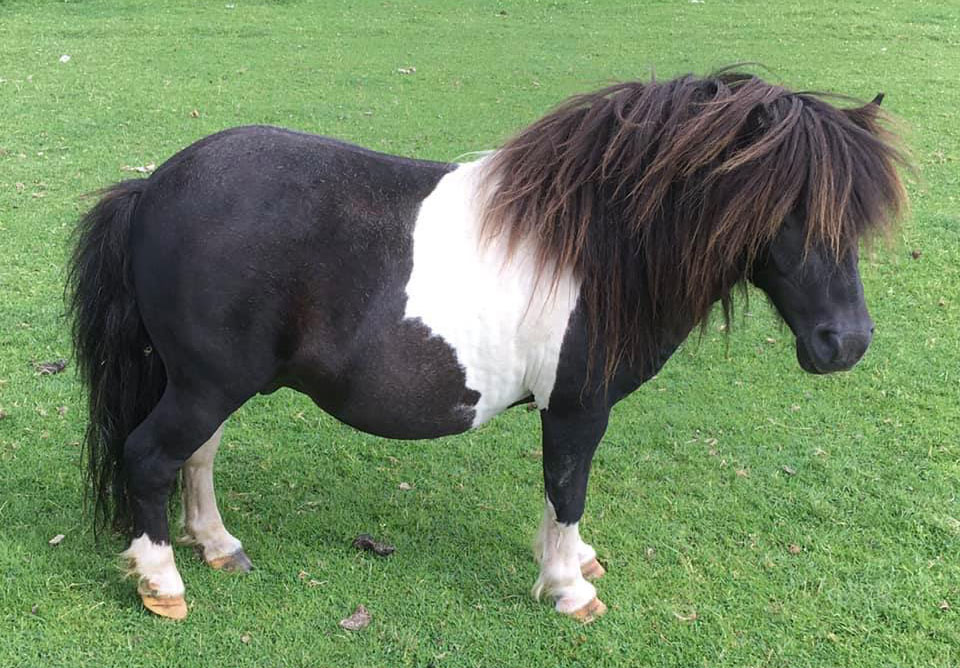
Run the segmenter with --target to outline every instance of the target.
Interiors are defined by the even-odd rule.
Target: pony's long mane
[[[821,243],[841,258],[867,233],[885,227],[905,207],[906,195],[896,169],[907,162],[877,103],[838,109],[814,94],[794,92],[749,75],[726,71],[702,79],[690,75],[667,81],[621,83],[571,99],[509,140],[489,161],[485,175],[484,238],[504,237],[512,253],[523,243],[534,250],[539,277],[551,280],[567,269],[582,281],[581,298],[594,347],[602,351],[604,378],[608,381],[619,362],[641,363],[657,349],[663,336],[683,336],[694,325],[705,322],[713,303],[719,299],[729,322],[731,289],[749,273],[754,261],[791,212],[805,219],[807,249]]]

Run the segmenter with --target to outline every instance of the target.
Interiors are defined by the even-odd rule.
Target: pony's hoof
[[[239,573],[248,572],[253,568],[252,562],[247,556],[242,548],[232,554],[214,559],[207,562],[209,566],[216,570],[221,570],[227,572]]]
[[[164,597],[141,593],[140,595],[144,605],[148,610],[157,615],[177,620],[181,620],[187,617],[188,612],[186,603],[183,595],[172,597]]]
[[[596,580],[603,576],[606,572],[605,568],[601,565],[597,559],[594,558],[588,562],[581,565],[581,572],[584,578],[588,580]]]
[[[570,616],[585,624],[589,623],[601,616],[607,611],[607,607],[596,597],[579,609],[571,613]]]

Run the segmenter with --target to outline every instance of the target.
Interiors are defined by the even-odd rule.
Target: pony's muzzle
[[[868,320],[865,326],[850,328],[831,323],[815,326],[808,340],[797,337],[797,356],[801,367],[808,372],[821,374],[847,370],[853,367],[863,356],[871,341],[874,328],[872,322]]]

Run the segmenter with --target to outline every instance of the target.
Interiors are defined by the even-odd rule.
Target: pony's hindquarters
[[[93,507],[95,526],[111,525],[115,529],[129,532],[133,540],[125,555],[129,560],[145,605],[159,614],[180,619],[186,615],[182,581],[174,565],[167,518],[167,498],[180,467],[206,442],[240,402],[226,398],[221,375],[205,375],[195,360],[173,358],[165,365],[143,322],[132,270],[131,233],[148,181],[127,181],[108,188],[96,206],[81,221],[68,274],[69,309],[73,319],[73,341],[80,375],[88,393],[89,417],[85,440],[88,498]],[[196,480],[198,490],[211,492],[198,502],[212,502],[212,472],[209,486]],[[210,515],[210,508],[200,509]]]

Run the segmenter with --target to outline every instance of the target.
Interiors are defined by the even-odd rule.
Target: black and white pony
[[[187,538],[213,568],[244,571],[252,566],[238,540],[225,529],[214,495],[213,463],[225,421],[252,396],[289,386],[308,395],[325,411],[360,430],[390,438],[420,439],[464,432],[516,404],[533,401],[540,410],[546,502],[534,552],[541,569],[533,594],[551,596],[558,611],[587,621],[605,611],[590,581],[605,571],[578,532],[592,455],[606,428],[611,406],[652,376],[719,300],[727,317],[734,286],[748,280],[763,289],[794,333],[799,364],[813,374],[849,369],[864,355],[873,331],[858,273],[857,253],[860,237],[897,217],[906,197],[896,170],[903,157],[880,119],[879,102],[839,109],[815,95],[790,91],[752,76],[726,72],[708,77],[625,83],[572,99],[481,160],[461,166],[383,155],[332,139],[270,127],[241,127],[206,137],[172,157],[148,178],[110,186],[81,224],[69,275],[75,352],[89,394],[88,473],[97,522],[128,531],[132,541],[125,553],[147,609],[179,619],[188,613],[168,529],[167,498],[181,471]]]

